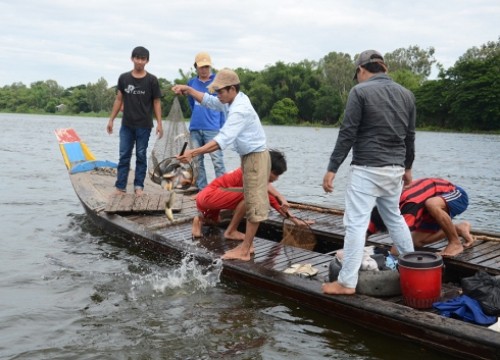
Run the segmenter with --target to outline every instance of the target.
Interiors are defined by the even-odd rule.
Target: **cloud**
[[[130,52],[134,46],[143,45],[151,51],[151,60],[146,69],[158,76],[172,81],[179,76],[179,68],[186,72],[192,66],[195,54],[200,51],[208,51],[212,56],[215,67],[243,67],[258,71],[278,61],[288,63],[306,60],[317,61],[332,51],[348,53],[352,56],[367,48],[374,48],[384,53],[415,44],[425,49],[433,46],[436,50],[436,59],[446,67],[451,66],[468,48],[499,39],[497,20],[500,16],[500,5],[496,0],[458,1],[445,0],[437,2],[425,0],[408,4],[400,1],[378,2],[363,0],[352,2],[333,0],[304,1],[300,0],[259,0],[243,2],[224,0],[216,0],[206,3],[192,0],[174,1],[86,0],[42,0],[36,1],[18,0],[14,2],[0,1],[0,20],[3,30],[0,36],[0,86],[21,82],[27,85],[33,82],[51,79],[66,87],[95,82],[103,76],[113,86],[120,73],[131,69]]]

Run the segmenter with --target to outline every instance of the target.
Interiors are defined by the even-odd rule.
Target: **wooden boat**
[[[301,218],[316,220],[311,230],[315,233],[316,242],[313,251],[280,243],[283,236],[283,220],[273,212],[268,220],[262,224],[254,241],[255,253],[250,261],[223,261],[222,278],[231,280],[279,295],[329,316],[363,326],[371,330],[414,342],[441,352],[468,359],[500,359],[500,334],[488,328],[441,316],[431,309],[419,310],[406,306],[401,296],[377,297],[358,294],[350,296],[332,296],[321,293],[321,286],[328,274],[328,268],[336,250],[343,247],[342,211],[301,203],[292,203],[294,214]],[[133,194],[113,197],[116,164],[97,160],[73,129],[63,129],[56,132],[72,185],[87,214],[97,226],[125,241],[168,256],[182,257],[190,254],[202,265],[210,266],[227,250],[235,246],[237,242],[223,239],[221,228],[212,228],[202,239],[193,239],[191,235],[191,222],[197,211],[190,191],[176,193],[176,201],[172,206],[175,219],[169,220],[165,215],[165,207],[170,195],[159,186],[148,179],[146,184],[147,194],[137,198]],[[475,233],[481,239],[474,246],[455,258],[445,260],[445,273],[441,300],[452,298],[460,294],[460,288],[452,283],[464,276],[469,276],[481,269],[495,275],[500,274],[500,237],[495,234]],[[305,277],[283,272],[293,263],[309,264],[319,271],[315,276]],[[384,247],[391,246],[391,239],[385,234],[379,234],[368,239],[368,244]],[[446,245],[446,241],[429,246],[425,251],[438,251]]]

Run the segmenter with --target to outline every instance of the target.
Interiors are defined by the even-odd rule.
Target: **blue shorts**
[[[468,196],[464,189],[463,189],[456,185],[456,190],[452,192],[441,195],[441,196],[445,201],[448,207],[448,211],[451,218],[453,218],[458,215],[462,213],[467,209],[468,205]]]
[[[449,214],[452,219],[456,216],[462,213],[467,209],[468,205],[468,196],[464,189],[456,186],[456,190],[438,196],[444,200],[447,205]],[[436,232],[440,230],[440,226],[435,221],[429,214],[426,215],[416,230],[424,232]]]

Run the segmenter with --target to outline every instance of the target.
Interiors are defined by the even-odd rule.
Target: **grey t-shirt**
[[[351,149],[353,149],[352,164],[365,166],[376,167],[395,165],[410,169],[414,160],[415,148],[414,144],[415,136],[416,109],[414,96],[412,92],[398,84],[385,74],[379,73],[352,88],[348,97],[344,119],[338,135],[337,141],[328,166],[328,170],[336,173]]]

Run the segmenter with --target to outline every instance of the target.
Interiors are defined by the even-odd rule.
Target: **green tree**
[[[272,124],[277,125],[292,125],[298,123],[298,117],[299,111],[296,105],[292,99],[288,98],[284,98],[284,99],[277,101],[273,106],[269,115],[266,119]]]
[[[468,50],[452,67],[447,70],[442,69],[438,80],[424,83],[420,88],[415,91],[417,106],[418,125],[435,126],[454,129],[469,130],[496,130],[500,129],[500,77],[500,41],[495,42],[489,42],[478,48],[474,47]]]
[[[414,91],[421,86],[421,76],[410,71],[406,69],[400,69],[396,71],[389,73],[390,77],[396,82],[408,89]]]
[[[487,130],[496,130],[500,129],[500,87],[500,40],[496,43],[490,43],[483,45],[482,49],[469,51],[466,56],[459,59],[452,68],[448,69],[444,74],[443,78],[452,82],[453,86],[448,87],[447,92],[447,96],[450,106],[450,112],[454,121],[452,125],[454,128]]]
[[[321,84],[336,90],[341,100],[343,105],[345,105],[350,89],[354,86],[353,76],[355,69],[353,60],[349,54],[333,52],[331,52],[319,61],[319,71],[321,78]]]
[[[323,85],[319,90],[318,94],[315,101],[315,106],[314,119],[319,121],[323,124],[327,125],[331,125],[336,124],[339,120],[344,108],[344,103],[340,95],[339,91],[330,85]]]
[[[445,96],[447,86],[446,81],[442,80],[430,80],[425,82],[417,89],[414,92],[416,100],[417,112],[417,127],[428,127],[447,128],[450,120],[449,105]]]
[[[115,97],[115,91],[112,89],[108,89],[108,84],[106,80],[102,77],[94,84],[89,83],[87,86],[86,93],[87,101],[91,111],[98,113],[105,111],[110,113]]]
[[[87,86],[82,84],[74,87],[68,88],[64,95],[63,101],[67,102],[68,108],[68,112],[74,114],[87,113],[91,112],[91,106],[88,100],[87,91]]]
[[[412,45],[406,49],[402,48],[399,48],[390,53],[386,53],[384,56],[384,60],[391,72],[395,72],[399,70],[406,70],[420,77],[420,82],[423,82],[430,74],[433,66],[436,62],[434,56],[435,50],[432,46],[425,50],[416,45]]]
[[[52,80],[45,81],[39,81],[35,82],[30,85],[29,98],[29,102],[28,106],[36,111],[44,111],[50,101],[57,103],[60,102],[60,99],[64,91],[64,88],[58,85],[56,81]]]

